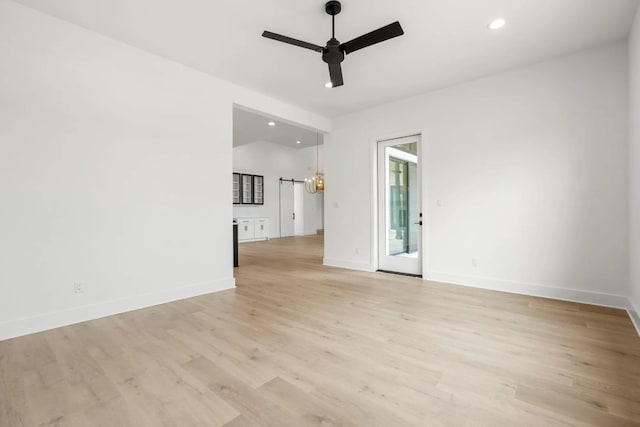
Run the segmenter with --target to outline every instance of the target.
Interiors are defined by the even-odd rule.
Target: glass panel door
[[[378,238],[379,254],[378,259],[379,269],[408,274],[420,275],[422,271],[422,263],[420,250],[421,244],[421,205],[419,157],[420,137],[415,136],[388,141],[379,142],[378,151],[378,191],[379,205],[378,212],[379,228]]]
[[[242,192],[242,204],[253,204],[253,197],[252,188],[253,186],[252,175],[242,174],[241,178]]]
[[[238,173],[233,173],[233,204],[240,204],[241,202],[240,193],[241,195],[240,180],[240,174]]]
[[[263,192],[264,184],[263,186],[264,176],[254,175],[253,178],[253,203],[259,205],[264,204],[264,197]]]

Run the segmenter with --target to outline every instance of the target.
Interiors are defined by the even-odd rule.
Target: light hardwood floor
[[[322,267],[322,237],[286,238],[241,245],[241,268],[236,271],[237,289],[199,297],[0,342],[0,426],[74,426],[315,426],[640,426],[640,340],[624,311],[422,281],[418,279]]]

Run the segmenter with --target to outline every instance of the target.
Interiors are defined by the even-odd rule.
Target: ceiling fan
[[[344,59],[345,55],[375,44],[405,34],[399,22],[395,22],[349,41],[341,44],[335,37],[335,16],[341,12],[341,2],[334,0],[330,0],[325,5],[325,9],[326,13],[332,16],[332,37],[324,47],[292,38],[267,31],[262,32],[263,37],[290,44],[312,50],[322,53],[322,60],[328,64],[331,83],[331,87],[343,86],[343,79],[341,65]]]

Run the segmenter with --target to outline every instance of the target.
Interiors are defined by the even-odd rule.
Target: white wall
[[[265,179],[265,203],[261,206],[250,206],[234,205],[233,210],[234,217],[268,217],[270,221],[270,237],[280,237],[279,220],[279,178],[301,180],[314,175],[316,168],[316,147],[311,147],[299,149],[262,141],[233,147],[233,167],[235,172],[263,175]],[[316,194],[305,198],[305,206],[304,235],[315,234],[322,226],[323,213],[321,204],[322,194]],[[323,149],[321,145],[318,150],[320,160],[322,160]]]
[[[634,26],[629,38],[629,52],[630,100],[630,204],[630,293],[639,329],[640,327],[640,292],[640,8],[636,15]]]
[[[423,210],[426,214],[427,252],[424,268],[429,279],[615,305],[625,305],[627,289],[628,254],[627,157],[627,101],[628,95],[626,45],[622,42],[495,75],[335,119],[331,136],[325,140],[327,187],[325,195],[325,264],[366,269],[373,268],[372,188],[375,139],[411,134],[419,130],[423,135]],[[477,259],[478,267],[472,267],[471,258]]]
[[[162,59],[11,2],[0,0],[0,227],[0,339],[233,286],[231,237],[232,105],[236,103],[318,129],[329,131],[330,120]],[[84,283],[84,293],[73,294],[73,282]]]

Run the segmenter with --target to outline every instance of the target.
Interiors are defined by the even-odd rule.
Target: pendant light
[[[324,191],[324,174],[319,172],[319,133],[316,133],[317,138],[316,143],[316,171],[315,175],[311,178],[305,178],[305,189],[307,192],[312,194],[321,193]]]

